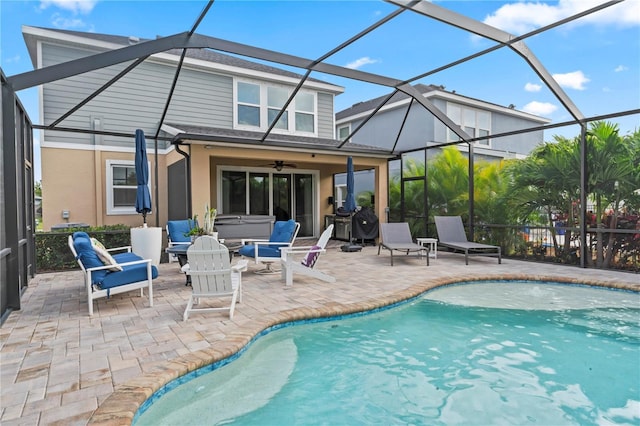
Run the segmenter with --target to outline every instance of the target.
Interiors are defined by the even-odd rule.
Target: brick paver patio
[[[139,292],[131,292],[96,301],[94,317],[89,317],[82,277],[79,271],[36,275],[22,299],[22,309],[11,313],[0,329],[1,425],[43,425],[128,424],[141,403],[158,388],[179,375],[235,353],[256,334],[268,326],[293,319],[345,313],[381,306],[419,294],[434,286],[461,280],[489,278],[520,278],[578,282],[640,290],[640,278],[637,274],[526,262],[504,259],[500,266],[495,258],[474,257],[466,267],[462,255],[440,252],[428,268],[424,260],[395,258],[394,267],[389,266],[389,255],[385,252],[378,256],[376,247],[365,247],[361,252],[343,253],[338,249],[339,243],[332,241],[328,253],[321,257],[318,267],[334,275],[337,283],[327,283],[296,275],[292,287],[284,287],[279,275],[259,275],[252,273],[260,266],[252,265],[243,278],[244,298],[231,321],[226,313],[193,314],[186,323],[181,320],[190,290],[176,263],[160,265],[160,276],[154,283],[154,307],[148,307],[148,299],[139,297]]]

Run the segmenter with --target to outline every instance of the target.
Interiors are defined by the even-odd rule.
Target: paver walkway
[[[525,262],[504,259],[500,266],[494,258],[473,257],[468,266],[464,266],[464,256],[440,252],[428,268],[423,260],[394,257],[394,266],[390,267],[388,252],[378,256],[376,247],[365,247],[361,252],[342,253],[335,241],[321,258],[317,267],[331,273],[337,278],[337,283],[327,283],[296,275],[293,286],[285,288],[278,275],[258,275],[251,272],[259,267],[253,264],[243,278],[244,302],[238,305],[232,321],[226,313],[193,314],[186,323],[181,319],[190,291],[176,263],[160,265],[160,277],[154,281],[154,307],[147,307],[148,299],[139,297],[139,292],[131,292],[96,301],[94,317],[89,317],[81,273],[77,271],[36,275],[22,299],[22,309],[12,313],[0,329],[0,408],[0,424],[5,425],[45,425],[126,424],[130,422],[139,405],[155,390],[176,376],[234,353],[259,332],[270,325],[293,319],[350,312],[380,306],[416,295],[433,286],[448,282],[489,277],[544,279],[584,282],[640,290],[640,276],[636,274]]]

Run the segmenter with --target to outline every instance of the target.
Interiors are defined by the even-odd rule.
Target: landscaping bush
[[[130,245],[130,227],[123,225],[109,225],[105,226],[85,228],[72,228],[51,232],[39,232],[35,234],[36,258],[36,272],[39,273],[75,269],[80,269],[68,245],[68,236],[77,231],[83,231],[102,242],[106,248],[112,248]]]

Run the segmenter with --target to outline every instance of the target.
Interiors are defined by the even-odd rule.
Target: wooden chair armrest
[[[296,247],[288,247],[280,249],[281,255],[281,259],[285,261],[290,257],[292,258],[296,255],[305,255],[309,253],[325,253],[327,249],[318,248],[313,250],[313,246],[300,246]]]
[[[245,259],[241,259],[235,264],[231,266],[232,271],[237,272],[242,272],[247,271],[248,267],[248,261]]]

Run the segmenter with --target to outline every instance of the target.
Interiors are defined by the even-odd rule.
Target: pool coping
[[[152,372],[141,375],[122,384],[108,397],[98,407],[91,416],[87,424],[92,425],[131,425],[138,411],[149,398],[173,380],[211,364],[219,362],[235,355],[248,345],[258,336],[271,328],[292,322],[357,314],[383,308],[418,297],[428,291],[438,287],[459,283],[496,280],[523,281],[545,281],[562,284],[572,284],[640,292],[638,287],[628,283],[614,283],[578,278],[559,277],[554,275],[509,274],[489,274],[470,277],[457,277],[441,278],[416,284],[393,293],[358,302],[347,304],[337,302],[318,308],[295,308],[268,315],[252,324],[251,328],[245,328],[232,333],[214,347],[199,350],[174,358]]]

